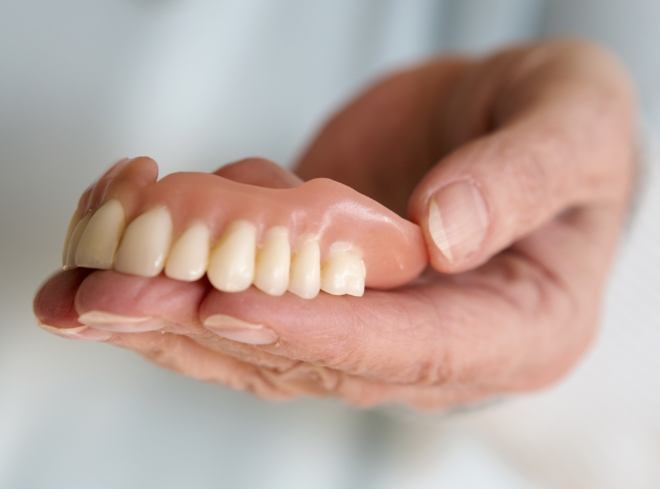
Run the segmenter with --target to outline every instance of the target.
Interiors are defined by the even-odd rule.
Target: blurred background
[[[233,487],[377,488],[659,488],[660,482],[660,322],[658,315],[660,255],[660,183],[654,147],[660,113],[660,61],[658,57],[660,2],[627,0],[537,1],[345,0],[110,0],[0,1],[0,487],[16,489]],[[333,401],[305,400],[277,405],[157,369],[129,352],[96,344],[67,341],[41,331],[31,315],[31,299],[39,283],[58,266],[66,225],[80,193],[107,165],[121,157],[148,153],[160,162],[162,174],[181,169],[211,170],[224,162],[256,154],[289,165],[327,115],[366,83],[386,71],[450,49],[479,54],[518,40],[577,34],[606,44],[623,58],[639,85],[647,139],[645,190],[615,266],[604,310],[602,333],[594,349],[565,381],[552,389],[480,410],[445,416],[382,410],[358,411]]]

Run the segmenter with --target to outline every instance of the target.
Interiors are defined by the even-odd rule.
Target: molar
[[[117,252],[114,268],[120,272],[148,277],[156,276],[162,271],[170,245],[172,230],[172,222],[170,214],[166,208],[161,206],[150,210],[137,217],[128,226]]]
[[[227,292],[236,292],[246,290],[251,284],[254,278],[256,237],[257,232],[255,225],[243,220],[239,220],[232,223],[225,232],[220,241],[211,252],[209,260],[207,275],[213,286],[219,290]]]
[[[281,226],[271,228],[266,234],[263,247],[259,252],[257,257],[254,283],[256,287],[268,294],[276,296],[282,295],[286,292],[289,281],[289,274],[291,255],[288,233],[288,228]]]
[[[320,290],[320,250],[318,241],[315,237],[307,235],[301,238],[297,251],[293,256],[291,264],[290,281],[288,289],[290,292],[302,298],[309,299],[316,297]]]
[[[168,277],[185,281],[194,281],[200,279],[205,273],[208,262],[210,243],[210,232],[207,226],[202,223],[195,223],[188,228],[177,240],[170,251],[165,268],[165,273]]]
[[[329,258],[325,262],[322,270],[321,289],[326,292],[333,295],[342,295],[346,294],[361,297],[364,293],[366,270],[365,266],[360,254],[352,248],[349,243],[339,242],[331,246]]]
[[[121,203],[115,199],[111,199],[103,204],[91,217],[80,237],[75,252],[75,264],[79,266],[100,269],[110,269],[125,225],[125,214]]]

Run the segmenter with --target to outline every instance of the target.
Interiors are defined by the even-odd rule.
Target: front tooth
[[[73,263],[69,264],[67,261],[70,251],[72,234],[79,220],[79,211],[76,209],[70,219],[65,238],[62,257],[62,265],[63,269],[67,269],[72,268]]]
[[[111,269],[114,256],[125,225],[125,214],[121,203],[115,199],[111,199],[102,205],[91,217],[79,240],[75,254],[75,265],[84,267],[100,269]]]
[[[146,212],[139,216],[130,223],[127,228],[118,250],[114,266],[115,270],[125,273],[149,277],[156,276],[162,271],[170,244],[172,231],[172,221],[169,211],[164,207],[157,207]]]
[[[207,276],[216,289],[228,292],[236,292],[248,289],[254,279],[256,236],[256,227],[247,221],[239,220],[231,224],[220,241],[212,251],[210,255]]]
[[[86,214],[75,226],[72,231],[68,242],[65,246],[65,254],[63,262],[63,269],[66,270],[75,268],[75,254],[81,237],[86,228],[91,216],[90,214]]]
[[[320,287],[320,250],[318,240],[310,236],[302,237],[298,250],[292,259],[290,276],[289,291],[302,298],[309,299],[313,298],[319,293]]]
[[[256,269],[254,283],[256,287],[268,294],[278,296],[286,292],[289,280],[290,258],[290,247],[287,228],[279,226],[271,229],[266,233],[264,247],[259,251],[256,263]]]
[[[341,246],[333,246],[336,250],[331,250],[330,256],[324,264],[322,274],[321,289],[326,292],[333,295],[341,295],[346,294],[356,296],[362,296],[364,293],[366,271],[364,263],[359,253],[343,245]]]
[[[208,260],[210,241],[210,232],[207,226],[202,223],[195,223],[186,230],[177,240],[170,251],[165,268],[165,274],[169,277],[180,280],[187,281],[195,281],[202,277],[206,271]]]

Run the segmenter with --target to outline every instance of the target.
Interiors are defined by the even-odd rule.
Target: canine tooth
[[[248,289],[254,279],[256,236],[256,227],[247,221],[239,220],[232,223],[225,232],[220,241],[211,252],[209,262],[207,274],[210,281],[217,289],[227,292],[236,292]]]
[[[76,267],[75,262],[75,254],[80,238],[85,230],[91,216],[89,213],[77,222],[72,231],[68,242],[65,246],[65,254],[63,262],[63,269],[66,270],[71,269]]]
[[[289,273],[291,257],[291,253],[287,228],[280,226],[272,228],[266,233],[263,247],[258,253],[256,263],[256,268],[254,282],[255,286],[267,294],[278,296],[286,292],[289,281]]]
[[[127,226],[124,236],[118,249],[114,266],[115,270],[125,273],[149,277],[157,276],[163,269],[171,241],[172,227],[172,221],[169,211],[162,205],[152,209],[140,215]]]
[[[333,295],[342,295],[346,294],[356,296],[363,296],[364,290],[366,271],[365,266],[360,254],[341,243],[335,243],[331,248],[330,256],[325,262],[322,270],[321,289],[326,292]]]
[[[125,214],[121,203],[115,199],[111,199],[103,204],[91,217],[79,240],[75,253],[75,264],[79,266],[100,269],[111,269],[119,241],[125,226]]]
[[[206,271],[208,260],[210,241],[210,232],[206,225],[202,223],[195,223],[186,230],[176,241],[172,247],[166,262],[165,273],[168,277],[185,281],[195,281],[202,277]]]
[[[291,267],[290,280],[288,290],[292,293],[302,298],[311,299],[318,295],[320,288],[320,250],[318,240],[311,236],[307,236],[302,238],[297,251],[292,258]]]

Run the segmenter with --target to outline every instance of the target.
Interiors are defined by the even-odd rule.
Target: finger
[[[550,60],[541,64],[545,68],[519,74],[515,83],[497,96],[507,102],[506,107],[495,107],[490,114],[498,128],[492,133],[460,148],[438,163],[418,185],[409,202],[409,214],[425,231],[432,265],[441,272],[458,272],[475,267],[567,209],[591,205],[619,205],[626,197],[631,177],[631,153],[634,127],[630,92],[621,71],[609,57],[591,49],[586,63],[579,63],[582,55],[568,63]]]
[[[82,324],[78,320],[78,314],[75,308],[74,299],[76,291],[80,285],[91,271],[83,269],[77,269],[57,273],[44,283],[35,297],[33,303],[33,310],[40,327],[49,332],[68,339],[99,341],[105,341],[111,337],[110,333],[103,331],[99,331]]]
[[[559,285],[548,279],[544,270],[511,253],[499,257],[482,270],[453,278],[435,277],[393,292],[368,290],[362,298],[321,295],[311,302],[288,295],[273,299],[251,290],[238,294],[221,294],[211,290],[200,307],[200,318],[208,329],[223,337],[296,360],[336,369],[351,375],[389,383],[443,386],[452,383],[482,382],[505,391],[531,388],[553,380],[580,356],[590,339],[594,329],[580,329],[575,323],[580,321],[571,301]]]
[[[195,379],[227,386],[237,390],[245,390],[265,399],[276,400],[284,400],[300,394],[312,393],[301,389],[297,384],[278,381],[277,376],[265,374],[263,369],[255,365],[238,360],[222,353],[210,350],[196,343],[188,337],[175,334],[152,332],[115,334],[108,342],[114,345],[134,351],[163,368],[174,371]]]
[[[74,270],[60,273],[47,283],[35,299],[35,313],[45,324],[45,329],[68,338],[101,341],[131,350],[162,367],[196,379],[226,385],[239,390],[246,390],[266,399],[287,399],[301,395],[324,396],[335,395],[356,406],[368,407],[380,404],[398,402],[425,410],[438,409],[479,399],[489,394],[491,390],[446,382],[440,387],[435,382],[404,384],[365,379],[313,363],[294,361],[235,342],[216,337],[216,342],[193,333],[189,336],[162,331],[146,332],[112,332],[80,326],[73,303],[73,294],[78,284],[89,272]],[[150,309],[147,304],[153,302],[154,290],[145,295],[138,293],[139,301],[133,299],[135,292],[139,292],[141,279],[137,277],[127,277],[136,284],[124,283],[121,275],[110,272],[97,272],[98,277],[85,283],[79,301],[96,310],[108,308],[113,316],[145,316]],[[109,290],[116,290],[120,297],[110,301],[103,300]],[[174,308],[169,311],[171,321],[182,320],[182,315]],[[162,288],[163,298],[171,297],[172,289]],[[61,324],[67,320],[71,326],[51,327],[48,324]],[[100,329],[113,326],[101,323]],[[160,283],[154,286],[155,291],[159,289]]]
[[[94,184],[91,188],[87,197],[83,203],[83,206],[79,208],[79,212],[83,214],[91,209],[97,208],[107,197],[108,190],[111,184],[118,181],[127,182],[131,182],[136,187],[141,187],[156,180],[158,173],[158,167],[155,161],[151,158],[142,156],[143,157],[125,158],[120,160],[109,168]]]
[[[85,269],[75,269],[65,272],[58,272],[47,280],[40,288],[33,301],[33,311],[36,317],[39,322],[48,325],[58,325],[62,327],[76,327],[82,325],[78,320],[78,314],[75,308],[74,300],[76,292],[81,284],[92,271]]]
[[[213,173],[223,177],[242,183],[272,188],[289,188],[297,186],[304,182],[297,176],[271,161],[260,158],[246,158],[223,166]]]
[[[80,322],[102,330],[124,332],[153,331],[178,326],[186,333],[193,333],[198,323],[197,316],[197,308],[209,288],[207,281],[186,282],[174,280],[164,276],[150,278],[127,275],[112,271],[98,271],[91,274],[83,280],[76,290],[74,304]]]

